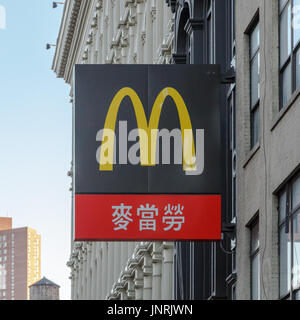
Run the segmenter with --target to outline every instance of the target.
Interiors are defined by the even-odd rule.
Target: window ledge
[[[260,146],[259,141],[251,150],[247,155],[243,165],[244,170],[245,169],[251,160],[260,148]]]
[[[300,86],[292,95],[288,102],[286,104],[278,113],[275,117],[272,123],[271,130],[272,131],[273,131],[284,116],[294,103],[296,100],[300,95]]]

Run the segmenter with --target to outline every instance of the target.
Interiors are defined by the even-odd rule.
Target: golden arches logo
[[[183,171],[196,171],[196,165],[195,145],[193,136],[191,120],[186,106],[182,97],[176,89],[168,87],[161,91],[155,100],[148,125],[143,105],[137,93],[131,88],[125,87],[118,91],[111,103],[106,118],[104,126],[102,141],[106,148],[101,148],[100,157],[100,163],[99,167],[100,171],[113,171],[113,166],[115,135],[114,135],[117,117],[120,106],[124,98],[128,96],[130,98],[134,108],[140,139],[140,158],[142,166],[155,166],[156,162],[156,148],[158,132],[159,121],[165,100],[169,96],[172,98],[176,106],[180,121],[182,137],[183,159]]]

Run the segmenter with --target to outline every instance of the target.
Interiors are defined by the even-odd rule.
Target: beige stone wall
[[[72,76],[74,64],[141,64],[170,63],[174,37],[174,17],[165,1],[159,0],[102,0],[81,1],[71,0],[66,3],[53,64],[53,70],[68,83],[73,87]],[[172,299],[173,283],[173,243],[167,243],[108,242],[88,243],[78,243],[72,243],[72,250],[70,259],[68,263],[71,269],[72,293],[72,299]]]

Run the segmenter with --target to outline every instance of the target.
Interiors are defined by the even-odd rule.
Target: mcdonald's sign
[[[224,181],[221,112],[219,103],[220,91],[220,73],[219,66],[213,65],[76,65],[75,70],[75,79],[74,94],[75,98],[74,123],[74,180],[75,240],[221,240],[221,212]]]

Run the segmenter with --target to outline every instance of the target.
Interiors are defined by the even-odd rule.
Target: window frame
[[[249,228],[250,232],[250,250],[249,254],[250,262],[250,292],[251,300],[255,300],[253,298],[253,266],[253,262],[256,257],[259,256],[259,262],[258,285],[259,290],[258,293],[258,302],[261,298],[260,291],[260,276],[261,272],[260,267],[260,249],[259,236],[260,234],[259,229],[260,231],[259,224],[259,212],[255,214],[255,215],[251,221],[247,226]],[[253,228],[257,226],[258,228],[258,245],[257,247],[253,249],[252,247],[253,233]]]
[[[207,0],[206,5],[205,21],[206,25],[206,42],[207,54],[207,63],[209,64],[213,64],[215,60],[215,53],[214,36],[215,38],[214,18],[213,13],[214,15],[214,1],[210,0]]]
[[[300,178],[300,170],[281,188],[277,195],[278,199],[278,239],[279,243],[278,248],[278,256],[279,264],[278,262],[279,270],[279,278],[278,276],[279,284],[279,300],[294,300],[296,296],[300,294],[300,283],[297,288],[293,288],[293,279],[294,257],[294,217],[300,214],[300,203],[293,209],[292,196],[292,187],[295,182]],[[290,256],[290,271],[289,269],[290,278],[289,280],[290,284],[286,293],[281,296],[281,289],[280,285],[281,259],[280,260],[281,251],[280,253],[281,230],[285,228],[285,232],[290,234],[291,239]],[[280,203],[280,197],[286,192],[285,205],[285,218],[281,220]]]
[[[227,100],[226,104],[227,110],[227,119],[229,124],[227,133],[228,139],[229,162],[231,163],[231,169],[229,174],[232,178],[228,180],[227,186],[228,190],[231,190],[231,201],[228,207],[228,216],[227,218],[232,224],[236,224],[236,125],[236,87],[235,83],[227,84]],[[235,31],[235,0],[229,0],[227,3],[228,16],[227,27],[228,25],[227,34],[227,42],[230,44],[227,49],[227,53],[228,59],[227,64],[227,70],[233,69],[232,70],[236,71],[236,54]],[[236,238],[230,242],[231,254],[230,269],[230,273],[226,280],[229,287],[228,294],[231,300],[236,300]]]
[[[260,61],[261,57],[260,52],[261,47],[260,24],[260,20],[259,11],[257,11],[252,20],[245,33],[248,37],[249,53],[249,96],[250,106],[249,110],[250,114],[250,151],[259,143],[260,139],[260,130],[261,132],[260,125],[260,78],[261,74],[260,69]],[[252,71],[252,64],[257,56],[259,60],[258,67],[259,82],[258,80],[259,96],[257,100],[252,105],[252,80],[253,76]],[[253,33],[258,26],[259,30],[259,43],[256,49],[252,55],[251,37]],[[258,124],[257,141],[254,141],[254,135],[255,131],[254,121],[256,112],[258,112]]]
[[[278,35],[279,43],[278,41],[279,53],[278,65],[279,71],[279,111],[283,109],[288,103],[294,92],[300,87],[300,83],[297,87],[296,78],[297,70],[296,66],[297,60],[297,54],[300,49],[300,38],[297,43],[294,47],[294,38],[293,21],[294,15],[293,11],[295,0],[287,0],[281,10],[280,5],[281,0],[278,0]],[[286,10],[289,5],[291,6],[291,14],[289,18],[291,23],[289,32],[291,37],[291,51],[286,59],[281,66],[281,19],[285,10]],[[283,103],[283,75],[290,63],[291,70],[291,93],[289,97],[285,103]]]

